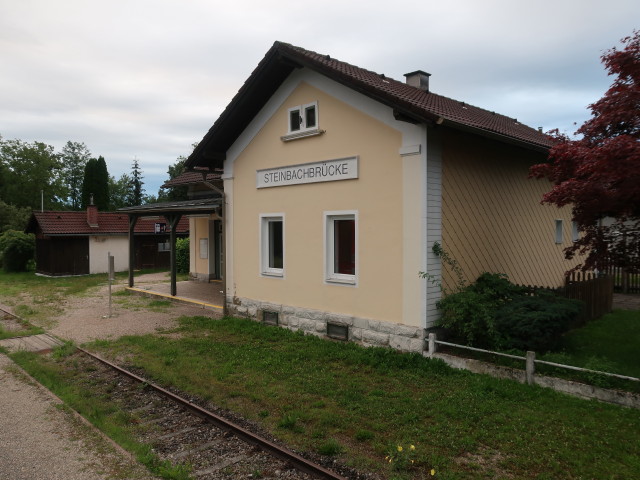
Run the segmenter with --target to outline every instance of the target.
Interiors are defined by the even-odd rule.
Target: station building
[[[514,283],[555,287],[561,285],[569,265],[562,252],[571,240],[571,210],[540,205],[542,195],[551,188],[548,182],[528,178],[529,166],[545,161],[552,142],[548,136],[512,118],[431,92],[428,74],[419,70],[406,74],[404,82],[292,45],[276,41],[187,160],[187,169],[211,174],[220,168],[223,187],[222,240],[212,245],[218,218],[203,216],[190,220],[193,278],[211,278],[212,267],[222,274],[228,312],[314,334],[417,352],[424,350],[424,330],[436,324],[442,288],[452,288],[457,280],[445,261],[433,252],[436,244],[455,262],[468,283],[484,272],[506,273]],[[218,267],[202,263],[203,249],[218,248],[223,243]]]

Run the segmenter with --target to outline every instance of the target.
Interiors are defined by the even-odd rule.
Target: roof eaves
[[[438,125],[445,126],[459,130],[476,134],[488,138],[494,139],[504,143],[507,143],[544,153],[548,153],[550,146],[524,140],[516,138],[512,136],[502,134],[491,130],[476,126],[472,126],[441,117],[436,123]]]

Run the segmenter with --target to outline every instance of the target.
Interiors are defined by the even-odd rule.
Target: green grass
[[[562,339],[557,351],[539,357],[544,360],[586,368],[592,370],[608,372],[632,377],[640,378],[640,311],[629,311],[617,310],[568,333]],[[617,388],[640,393],[640,382],[626,381],[591,373],[569,373],[565,370],[546,367],[541,370],[557,375],[573,378],[598,386],[609,388]]]
[[[180,319],[182,337],[155,335],[125,337],[115,342],[99,341],[90,346],[104,355],[122,357],[133,366],[143,368],[150,379],[173,386],[247,417],[297,449],[329,455],[358,468],[381,472],[389,478],[424,479],[433,467],[439,479],[517,478],[522,479],[623,479],[640,477],[640,453],[637,442],[640,420],[638,411],[566,396],[553,391],[451,369],[441,362],[385,349],[359,347],[355,344],[332,342],[245,320],[184,317]],[[385,457],[398,445],[415,445],[415,463],[402,472],[392,469]]]
[[[583,327],[572,331],[563,337],[560,349],[570,357],[574,365],[585,366],[595,358],[603,359],[611,363],[615,373],[640,378],[640,311],[629,311],[617,310],[589,323]]]
[[[0,325],[0,340],[17,337],[18,336],[24,336],[35,335],[40,334],[45,332],[45,330],[39,327],[36,327],[25,322],[22,329],[18,330],[4,330]]]

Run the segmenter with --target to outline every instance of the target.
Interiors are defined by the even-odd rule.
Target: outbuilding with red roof
[[[32,213],[26,231],[36,235],[36,272],[45,275],[81,275],[108,272],[107,256],[109,252],[114,258],[116,271],[127,271],[129,264],[129,220],[127,214],[116,212],[99,212],[96,206],[91,205],[84,211],[36,211]],[[167,223],[163,217],[140,219],[134,228],[135,260],[134,264],[137,269],[148,268],[169,268],[169,247]],[[189,232],[187,218],[178,225],[177,235],[181,237],[187,237]]]

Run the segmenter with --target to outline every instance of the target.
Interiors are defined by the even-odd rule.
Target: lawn
[[[590,322],[581,328],[573,330],[564,335],[556,351],[542,355],[541,359],[563,364],[573,365],[593,370],[610,372],[637,378],[640,378],[640,311],[616,310],[598,319]],[[635,392],[640,392],[640,382],[621,381],[594,374],[573,374],[577,379],[602,387],[623,389]],[[546,369],[551,372],[565,376],[567,371],[561,372],[557,369]]]
[[[428,478],[432,468],[441,479],[517,478],[522,479],[623,479],[640,477],[640,450],[638,446],[640,411],[572,398],[549,390],[450,369],[441,362],[410,354],[329,341],[242,319],[217,320],[204,317],[182,317],[178,329],[170,335],[152,335],[93,343],[90,348],[144,370],[155,381],[176,387],[250,419],[299,450],[336,455],[339,460],[360,469],[382,472],[387,478],[408,479]],[[412,454],[413,468],[395,468],[386,456]],[[37,358],[22,362],[29,369],[29,362],[54,362]]]
[[[429,479],[432,468],[440,479],[617,479],[640,478],[640,411],[574,398],[549,390],[451,369],[439,361],[384,349],[360,347],[354,344],[330,341],[242,319],[217,320],[204,317],[182,317],[176,331],[93,343],[89,348],[144,370],[151,380],[177,388],[246,417],[296,449],[335,456],[337,460],[359,469],[378,472],[390,479]],[[617,312],[566,336],[563,355],[587,361],[594,356],[632,369],[624,372],[633,376],[638,320],[637,313]],[[78,295],[105,281],[104,275],[62,279],[0,274],[0,301],[32,309],[43,316],[51,304],[71,294]],[[70,357],[17,354],[13,358],[87,417],[95,418],[101,409],[112,418],[110,406],[91,403],[91,395],[65,394],[75,388],[73,375],[63,376],[64,367]],[[416,463],[402,463],[411,457]]]

